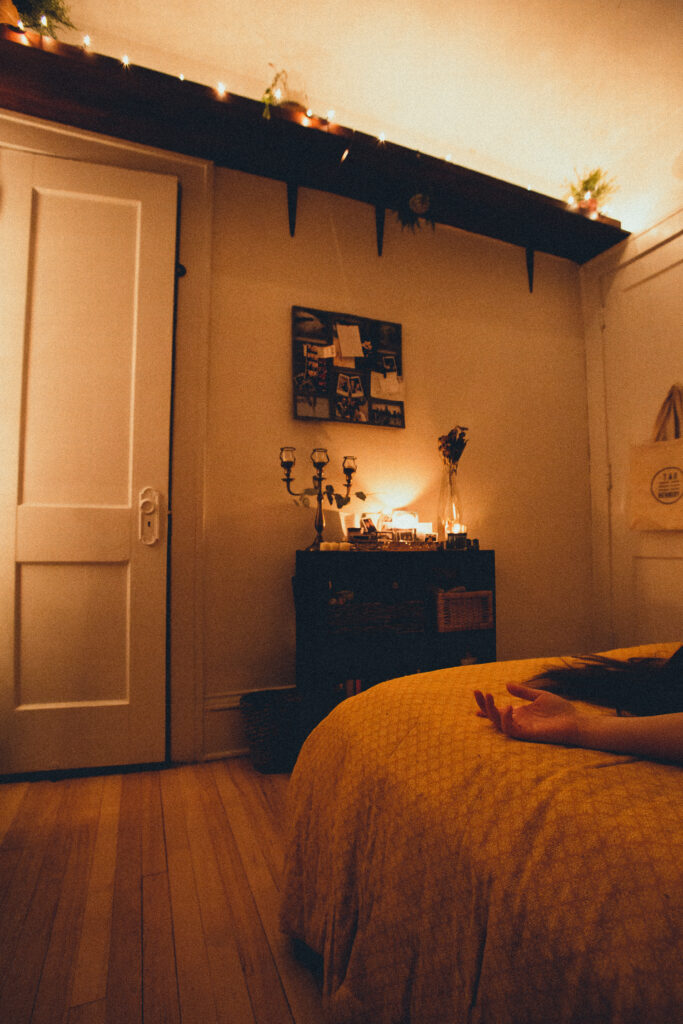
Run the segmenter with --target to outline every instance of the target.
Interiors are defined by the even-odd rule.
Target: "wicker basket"
[[[300,698],[295,689],[256,691],[242,695],[240,704],[253,767],[261,773],[290,772],[301,747],[299,723],[299,712]]]
[[[329,606],[328,614],[328,629],[330,633],[365,632],[419,633],[425,631],[426,619],[425,602],[419,601],[379,602],[369,602],[353,601]]]
[[[445,632],[489,629],[493,628],[493,595],[491,591],[469,591],[457,590],[441,590],[436,592],[436,605],[437,627],[438,632]]]

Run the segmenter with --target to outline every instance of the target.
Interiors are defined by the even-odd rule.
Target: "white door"
[[[631,446],[651,441],[656,415],[672,384],[683,382],[683,236],[678,232],[664,240],[658,237],[603,280],[603,332],[607,439],[612,488],[609,510],[612,553],[611,583],[614,637],[616,645],[683,640],[683,531],[638,532],[630,529],[629,504],[629,463]]]
[[[173,177],[82,163],[0,148],[0,481],[0,773],[159,762],[165,758],[166,712],[166,579],[170,414],[177,200],[177,181]]]

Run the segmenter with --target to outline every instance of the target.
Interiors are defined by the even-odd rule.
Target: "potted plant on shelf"
[[[599,167],[578,177],[568,186],[569,196],[567,201],[570,208],[588,217],[596,218],[600,215],[603,204],[615,191],[617,187],[613,179],[608,178],[605,172]]]
[[[15,0],[11,2],[7,0],[0,0],[0,22],[33,30],[43,34],[55,35],[56,28],[75,28],[70,18],[67,6],[62,0]]]

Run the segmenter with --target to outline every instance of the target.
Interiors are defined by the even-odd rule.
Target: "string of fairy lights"
[[[328,109],[323,115],[316,114],[311,107],[302,108],[291,115],[304,127],[318,127],[322,124],[328,126],[335,124],[336,111],[332,108]],[[225,82],[218,80],[212,88],[218,99],[225,100],[231,94]],[[49,42],[53,37],[48,34],[49,24],[47,16],[43,14],[40,19],[40,26],[47,31],[41,34],[42,43]],[[273,91],[273,103],[277,106],[284,102],[286,98],[284,90],[278,85]],[[93,38],[88,32],[81,37],[81,46],[85,51],[93,52]],[[127,70],[134,66],[129,54],[125,52],[118,58],[122,67]],[[385,131],[381,131],[375,136],[379,145],[387,144],[387,135]],[[20,18],[15,25],[24,35],[28,30]],[[347,146],[341,157],[341,162],[345,161],[349,155],[350,150]],[[185,74],[181,72],[176,77],[183,83],[186,79]],[[454,162],[450,152],[445,155],[444,159],[449,162]]]
[[[335,123],[335,109],[328,109],[324,115],[315,114],[312,107],[300,108],[291,114],[304,127],[329,127]],[[579,197],[574,189],[574,194],[567,202],[567,208],[577,211],[582,203],[592,200],[590,189]],[[50,23],[47,14],[40,16],[41,35],[41,44],[53,39]],[[230,93],[225,82],[219,81],[212,87],[219,100],[224,100],[229,97]],[[272,89],[272,102],[277,106],[285,101],[286,95],[281,86],[277,85]],[[81,45],[84,50],[92,52],[92,36],[86,32],[81,38]],[[128,53],[123,53],[119,59],[123,69],[129,69],[133,66]],[[383,146],[387,141],[387,134],[382,130],[375,136],[379,145]],[[22,20],[18,18],[16,25],[20,32],[25,34],[27,30]],[[446,162],[453,163],[453,154],[448,151],[443,158]],[[350,150],[347,146],[341,157],[342,164],[348,157]],[[176,76],[182,83],[187,79],[183,72]],[[590,216],[595,219],[598,215],[597,210],[592,210]],[[353,134],[356,132],[346,129]],[[529,192],[532,186],[528,186]]]

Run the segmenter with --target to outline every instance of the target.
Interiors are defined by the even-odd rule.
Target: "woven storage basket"
[[[297,758],[301,744],[299,722],[300,697],[294,689],[257,691],[243,695],[239,701],[253,765],[260,773],[290,772]]]
[[[437,631],[444,632],[485,629],[493,629],[493,596],[491,591],[440,590],[436,594]]]

